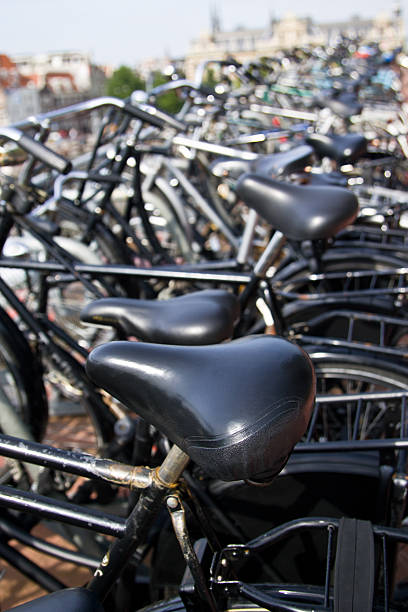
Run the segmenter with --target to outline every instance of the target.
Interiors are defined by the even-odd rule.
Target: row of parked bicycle
[[[408,541],[405,525],[407,486],[407,273],[406,113],[400,102],[380,90],[376,76],[383,65],[379,52],[364,59],[352,57],[343,43],[332,54],[295,55],[279,63],[265,60],[244,67],[231,59],[203,64],[195,82],[175,79],[149,93],[135,92],[128,101],[104,97],[30,118],[1,130],[0,285],[0,452],[3,457],[0,488],[0,556],[53,594],[24,605],[26,610],[47,610],[57,605],[66,610],[179,610],[403,610],[408,606],[400,544]],[[47,430],[49,398],[74,402],[89,419],[93,435],[82,446],[57,448],[41,443]],[[70,161],[51,148],[47,139],[60,123],[85,113],[99,116],[93,149]],[[87,587],[66,590],[61,582],[15,549],[15,541],[95,571]],[[77,547],[60,548],[32,534],[33,527],[43,520]],[[184,102],[177,116],[167,115],[155,104],[168,90],[177,90]],[[220,79],[213,89],[202,83],[210,64]],[[301,75],[306,88],[292,85]]]

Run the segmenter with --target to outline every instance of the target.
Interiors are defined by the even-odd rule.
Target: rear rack
[[[252,602],[265,608],[286,611],[310,612],[315,609],[324,612],[331,612],[335,606],[335,598],[341,597],[350,564],[356,566],[354,580],[360,591],[364,588],[369,598],[373,588],[374,610],[387,612],[398,605],[398,589],[393,588],[397,544],[408,544],[408,532],[404,530],[374,525],[366,521],[358,521],[354,519],[316,518],[302,518],[281,525],[242,545],[231,545],[224,548],[219,557],[213,577],[212,588],[217,593],[228,592],[241,597],[243,602]],[[246,563],[255,562],[267,552],[273,556],[273,550],[278,551],[289,540],[297,536],[310,543],[311,539],[320,545],[320,561],[317,573],[319,580],[312,584],[283,583],[282,577],[274,583],[249,583],[238,578],[245,572]],[[354,554],[342,556],[342,547],[351,541],[356,543]],[[371,563],[371,572],[358,566],[358,557],[365,552],[365,564]],[[372,545],[372,555],[368,555],[366,548],[368,543]],[[252,610],[246,603],[239,609]]]
[[[290,334],[297,342],[310,344],[318,346],[330,346],[345,349],[362,350],[366,354],[379,355],[383,357],[390,357],[405,361],[408,357],[408,324],[405,318],[373,314],[347,309],[340,310],[329,310],[310,319],[307,323],[296,324],[291,327]]]
[[[336,395],[328,394],[317,395],[315,405],[307,431],[302,441],[295,447],[295,451],[303,452],[357,450],[390,449],[396,450],[408,448],[408,412],[407,407],[408,391],[397,391],[385,391]]]
[[[336,248],[352,247],[365,248],[369,247],[381,251],[402,254],[408,253],[408,237],[406,229],[397,229],[389,228],[386,221],[379,226],[374,225],[370,226],[362,223],[351,226],[341,232],[337,235],[333,245]]]
[[[408,267],[403,267],[380,270],[364,270],[306,274],[299,278],[293,278],[271,282],[276,295],[281,297],[285,300],[299,300],[303,301],[326,300],[342,298],[349,298],[383,296],[394,296],[402,301],[406,299],[405,297],[408,292]],[[303,291],[306,285],[308,292]]]

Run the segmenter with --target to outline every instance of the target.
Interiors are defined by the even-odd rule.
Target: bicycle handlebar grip
[[[23,133],[18,140],[18,145],[28,153],[32,155],[36,158],[57,171],[62,174],[67,174],[72,168],[72,163],[63,157],[39,142],[32,139]]]
[[[160,128],[164,128],[164,122],[155,114],[150,113],[143,110],[130,104],[125,103],[123,109],[127,113],[135,118],[139,119],[144,122],[149,123],[154,126]]]
[[[165,112],[158,109],[156,109],[156,114],[164,123],[180,132],[186,132],[186,124]],[[156,107],[151,107],[154,108]]]
[[[148,104],[142,103],[140,106],[140,111],[146,114],[150,117],[162,122],[160,127],[164,127],[166,125],[175,129],[180,132],[186,132],[186,125],[181,121],[177,119],[173,116],[159,109],[155,106]],[[146,121],[150,121],[147,118]]]
[[[201,93],[206,96],[210,96],[210,95],[219,100],[224,101],[229,97],[226,93],[218,93],[212,88],[208,86],[204,85],[200,85],[197,90]]]
[[[103,174],[103,175],[96,172],[89,172],[87,175],[86,179],[84,177],[84,180],[89,180],[91,181],[104,183],[104,182],[108,183],[115,184],[119,183],[123,181],[123,179],[120,175],[116,174]]]

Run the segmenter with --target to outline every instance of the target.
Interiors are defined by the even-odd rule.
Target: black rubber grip
[[[175,129],[180,132],[186,132],[186,124],[183,122],[175,118],[174,116],[152,106],[155,110],[155,116],[162,120],[164,124]]]
[[[123,108],[124,111],[135,118],[159,128],[163,128],[165,124],[156,114],[152,114],[142,110],[141,109],[130,104],[126,103]]]
[[[121,175],[115,174],[102,174],[95,172],[90,172],[87,176],[86,180],[94,181],[95,182],[116,184],[121,182],[124,180]]]
[[[18,145],[28,153],[32,155],[37,159],[56,170],[62,174],[67,174],[72,168],[71,162],[39,142],[32,139],[24,134],[22,134],[18,141]]]
[[[163,111],[152,105],[146,104],[142,104],[143,109],[132,106],[130,107],[139,113],[142,113],[145,118],[143,120],[150,123],[155,126],[163,128],[166,125],[175,129],[180,132],[184,132],[186,129],[186,125],[181,121],[177,119],[173,116]],[[126,108],[129,105],[125,104]]]
[[[198,91],[206,96],[210,96],[210,95],[217,99],[224,101],[228,98],[228,94],[226,93],[218,93],[212,88],[208,86],[202,85],[200,85],[197,89]]]

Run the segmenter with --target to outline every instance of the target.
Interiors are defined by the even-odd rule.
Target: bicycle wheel
[[[48,404],[43,382],[42,367],[21,332],[4,310],[0,308],[0,430],[4,434],[41,441],[45,433],[48,420]],[[2,459],[0,463],[0,483],[9,484],[17,483],[24,487],[28,486],[36,470],[26,469],[24,464],[11,460]]]
[[[80,319],[80,313],[87,303],[95,299],[97,294],[93,294],[80,280],[66,283],[55,283],[48,291],[47,303],[48,307],[48,316],[53,320],[58,321],[58,325],[82,346],[87,348],[112,339],[112,332],[107,330],[103,331],[83,324]],[[88,246],[76,240],[62,236],[57,236],[54,241],[76,261],[86,264],[95,265],[101,263],[97,254]],[[104,287],[97,279],[92,283],[95,287],[95,291],[107,295],[110,288],[116,293],[116,289],[109,278],[109,284]]]
[[[348,350],[359,351],[362,357],[375,357],[401,365],[408,366],[406,347],[408,340],[407,308],[397,304],[392,295],[375,297],[359,295],[355,297],[330,299],[323,296],[315,300],[295,300],[284,305],[282,314],[287,334],[301,343],[318,344],[322,347],[342,347],[343,353]]]
[[[0,387],[5,401],[15,408],[16,413],[25,423],[33,437],[37,440],[41,440],[45,432],[48,415],[48,406],[43,383],[41,366],[20,330],[4,310],[0,307]]]
[[[53,221],[59,226],[61,236],[56,240],[74,240],[78,246],[68,250],[75,259],[84,263],[115,264],[133,265],[137,253],[127,246],[125,240],[121,234],[112,230],[115,226],[115,220],[103,217],[93,218],[91,213],[76,206],[68,200],[63,199],[53,217]],[[138,279],[133,279],[129,277],[118,277],[114,278],[109,276],[104,279],[112,285],[119,295],[123,294],[129,297],[139,297],[143,282]],[[111,227],[106,226],[109,222]]]
[[[322,351],[318,348],[306,345],[302,347],[307,351],[312,360],[316,373],[317,380],[319,381],[317,392],[326,393],[327,389],[323,381],[334,381],[341,385],[344,392],[351,393],[358,393],[364,387],[368,388],[408,390],[408,369],[380,359],[366,357],[362,358],[361,354]]]
[[[177,199],[174,206],[156,184],[148,191],[143,193],[144,207],[147,214],[147,219],[151,229],[164,252],[168,254],[173,261],[181,260],[185,262],[194,261],[194,253],[192,249],[192,237],[188,235],[189,228],[182,203]],[[131,220],[132,225],[140,235],[141,241],[148,245],[149,239],[141,221],[140,217],[136,215]],[[152,255],[154,255],[154,245],[150,244],[149,246],[152,251]],[[177,204],[178,209],[173,208]]]
[[[28,323],[34,336],[40,339],[39,328],[53,342],[58,346],[52,349],[48,343],[40,340],[38,344],[41,350],[41,375],[33,377],[34,367],[27,368],[28,379],[39,380],[45,386],[53,417],[65,416],[71,435],[66,435],[64,440],[58,440],[59,444],[75,445],[78,427],[71,423],[73,415],[84,420],[84,402],[87,406],[93,399],[92,391],[89,400],[85,400],[82,384],[83,372],[82,362],[86,356],[87,349],[112,338],[112,331],[108,329],[103,330],[83,325],[80,321],[80,313],[85,304],[101,295],[106,295],[107,287],[102,281],[96,280],[91,284],[88,278],[72,279],[72,275],[57,275],[51,281],[51,274],[44,285],[42,277],[36,273],[29,276],[23,273],[10,288],[23,303],[30,315],[37,319],[37,324]],[[56,236],[54,249],[59,249],[59,254],[71,263],[79,261],[89,264],[98,263],[98,259],[90,247],[76,240],[63,236]],[[85,450],[91,450],[106,438],[93,422],[83,422],[82,429],[88,433]],[[28,396],[33,405],[41,395],[39,391],[30,387]],[[47,436],[48,441],[53,441],[56,419],[52,419]],[[40,255],[45,257],[45,246],[38,242],[41,248]],[[10,335],[19,333],[15,323]],[[59,346],[63,357],[57,352]],[[15,387],[24,389],[24,384]],[[26,437],[21,433],[15,433],[21,437]],[[40,434],[45,432],[45,425]],[[84,379],[85,387],[88,379]]]

